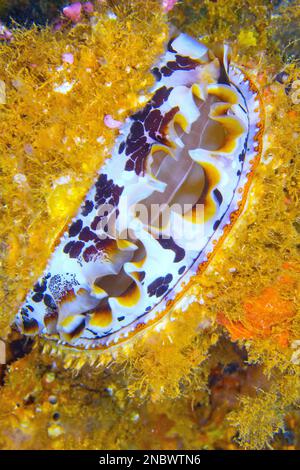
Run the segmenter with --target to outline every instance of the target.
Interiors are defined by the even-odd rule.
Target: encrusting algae
[[[149,449],[250,448],[299,448],[299,414],[295,409],[300,397],[299,234],[299,177],[300,115],[299,48],[286,32],[289,25],[299,23],[300,1],[276,3],[262,0],[232,1],[186,0],[177,4],[168,16],[163,15],[159,1],[128,0],[103,3],[91,13],[85,13],[77,25],[65,24],[54,32],[52,27],[13,28],[13,41],[0,43],[1,116],[1,239],[2,243],[0,332],[7,345],[8,364],[0,370],[3,385],[0,389],[0,447],[6,449],[145,448]],[[76,212],[104,159],[108,157],[119,130],[107,126],[106,116],[121,123],[148,100],[153,80],[150,70],[169,38],[170,23],[207,43],[228,41],[232,48],[233,61],[243,68],[259,89],[265,112],[264,153],[255,173],[247,205],[226,240],[205,271],[195,279],[188,292],[168,317],[130,342],[105,352],[78,352],[41,340],[25,340],[9,327],[24,296],[43,270],[57,239]]]

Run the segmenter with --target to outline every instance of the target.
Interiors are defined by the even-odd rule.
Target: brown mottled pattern
[[[168,273],[166,276],[162,276],[158,278],[154,281],[148,286],[148,291],[149,297],[155,296],[158,298],[165,294],[168,290],[169,288],[169,284],[172,282],[173,278],[172,274]]]
[[[165,138],[167,127],[180,108],[175,107],[163,115],[159,108],[168,98],[172,89],[164,86],[157,90],[152,99],[145,107],[144,109],[135,114],[132,118],[133,122],[131,126],[130,131],[125,144],[125,155],[129,157],[126,163],[125,168],[126,171],[134,171],[139,175],[144,173],[145,169],[145,161],[150,152],[152,145],[156,142],[167,144],[166,137]]]
[[[168,249],[174,251],[175,254],[174,263],[180,262],[184,257],[185,255],[185,250],[181,247],[175,243],[174,239],[172,237],[166,238],[165,238],[161,236],[157,239],[160,244],[164,249]]]
[[[168,143],[165,136],[167,127],[178,111],[177,107],[173,108],[167,113],[163,115],[159,109],[168,98],[172,90],[172,87],[168,88],[163,86],[157,90],[149,103],[140,111],[134,114],[131,119],[135,122],[131,125],[130,131],[125,143],[120,144],[119,152],[122,153],[125,148],[125,154],[129,157],[125,166],[125,171],[134,171],[139,175],[144,173],[146,157],[149,155],[153,143],[157,142],[162,143],[167,145]],[[170,76],[177,71],[186,71],[194,69],[199,65],[199,61],[190,58],[176,53],[177,52],[172,46],[172,39],[168,46],[168,50],[174,55],[174,60],[168,61],[160,70],[157,66],[152,70],[158,82],[162,76]]]

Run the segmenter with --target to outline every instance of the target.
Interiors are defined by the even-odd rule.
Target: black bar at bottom
[[[100,450],[98,451],[0,451],[0,463],[1,469],[6,469],[8,465],[18,464],[24,468],[24,464],[29,464],[31,469],[33,467],[42,468],[39,466],[45,464],[48,466],[64,464],[85,470],[92,468],[117,467],[123,469],[147,468],[148,465],[154,466],[165,465],[163,466],[186,465],[201,468],[211,468],[211,465],[221,465],[240,466],[241,464],[252,465],[258,463],[274,464],[279,465],[299,467],[300,459],[299,451],[208,451],[204,450],[196,451],[107,451]]]

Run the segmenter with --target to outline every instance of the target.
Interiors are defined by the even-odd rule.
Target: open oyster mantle
[[[225,236],[243,207],[255,165],[260,155],[263,126],[261,104],[255,87],[239,68],[229,63],[229,52],[227,46],[215,53],[185,34],[181,34],[169,42],[167,51],[153,71],[157,79],[152,98],[143,109],[129,118],[121,129],[111,157],[101,169],[99,176],[69,228],[58,243],[45,271],[25,300],[16,317],[16,324],[23,333],[30,335],[38,334],[79,349],[104,348],[124,340],[160,318],[167,312],[183,293],[191,276],[204,267]]]

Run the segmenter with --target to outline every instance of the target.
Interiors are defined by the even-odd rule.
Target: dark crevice
[[[8,5],[0,6],[0,15],[1,19],[6,25],[11,26],[14,22],[26,27],[29,27],[33,24],[43,26],[52,21],[59,16],[61,9],[65,6],[67,2],[63,0],[11,0]]]

